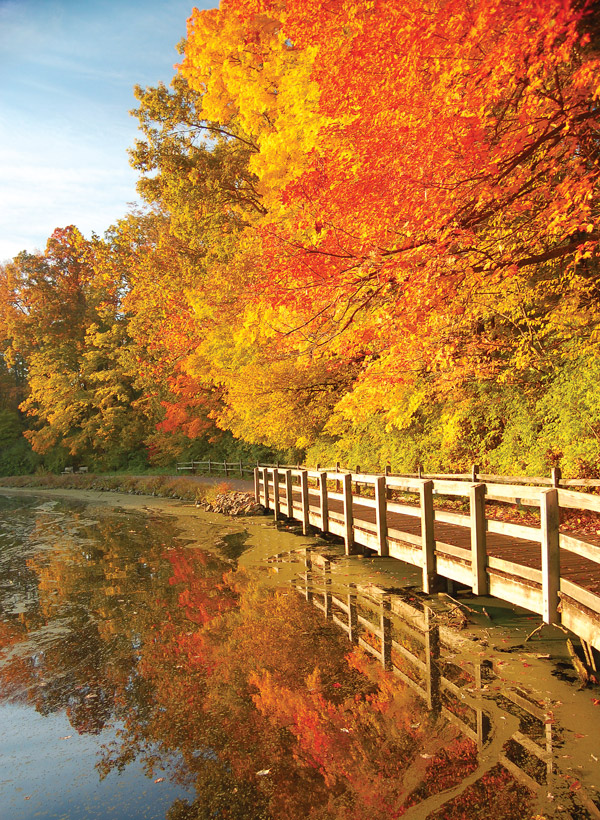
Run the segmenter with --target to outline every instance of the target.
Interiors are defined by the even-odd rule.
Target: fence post
[[[300,474],[301,484],[302,513],[303,533],[304,535],[308,535],[310,530],[309,503],[308,480],[308,474],[307,470],[301,470]]]
[[[422,552],[422,579],[423,591],[427,594],[432,593],[436,577],[436,567],[433,500],[433,480],[423,480],[420,489],[421,532]]]
[[[474,595],[483,595],[487,593],[487,578],[486,569],[487,563],[486,540],[485,496],[486,488],[485,484],[476,484],[470,487],[471,546],[472,580],[472,587]]]
[[[274,519],[276,523],[279,519],[280,515],[280,508],[279,485],[279,472],[277,466],[273,470],[274,501]]]
[[[386,489],[386,480],[385,476],[376,477],[375,486],[376,520],[378,543],[379,541],[379,554],[382,556],[389,556],[389,549],[387,539],[387,512]]]
[[[240,474],[240,478],[244,479],[243,478],[243,467],[242,462],[240,459],[239,466]]]
[[[343,475],[343,501],[344,523],[345,530],[344,534],[345,548],[346,555],[354,554],[353,523],[353,506],[352,497],[351,474],[347,473]]]
[[[342,492],[341,491],[341,486],[339,478],[336,477],[336,491],[338,493]],[[336,476],[339,474],[340,470],[340,461],[336,462]]]
[[[387,477],[391,475],[391,464],[392,463],[388,462],[385,467],[385,476]],[[386,486],[386,497],[388,500],[392,500],[392,490]]]
[[[270,509],[269,493],[268,474],[268,468],[264,466],[263,471],[263,481],[264,501],[264,505],[266,510]]]
[[[260,503],[260,484],[259,471],[258,467],[254,467],[254,489],[255,499],[257,503]]]
[[[208,462],[208,475],[211,475],[211,460],[209,457]]]
[[[322,532],[327,533],[329,530],[328,507],[327,478],[327,472],[320,472],[319,477],[320,500],[321,516],[321,528]]]
[[[473,483],[476,483],[478,479],[479,468],[479,464],[473,464],[472,466],[471,475],[471,479]]]
[[[360,486],[358,482],[356,482],[356,493],[357,495],[361,495],[361,493]],[[356,466],[356,471],[354,471],[358,474],[360,474],[360,466],[358,463]]]
[[[391,620],[390,616],[391,612],[391,602],[389,594],[385,593],[381,597],[380,620],[381,648],[381,659],[384,669],[388,671],[392,670],[392,637]]]
[[[290,519],[294,517],[293,504],[292,477],[291,469],[286,469],[285,474],[286,489],[287,509],[287,515]]]
[[[557,488],[540,491],[541,546],[543,605],[543,619],[545,623],[559,623],[558,609],[560,578],[559,529],[559,515],[558,492]]]
[[[562,472],[559,466],[552,468],[552,479],[553,487],[558,487],[562,476]]]

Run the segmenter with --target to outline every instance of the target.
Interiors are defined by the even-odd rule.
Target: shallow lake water
[[[193,545],[168,516],[43,497],[0,495],[0,813],[2,820],[37,818],[76,820],[136,818],[261,820],[419,818],[600,818],[600,692],[580,688],[567,662],[564,636],[549,628],[529,641],[524,640],[539,622],[524,612],[515,613],[493,601],[468,600],[470,623],[458,633],[450,628],[460,612],[443,596],[424,605],[414,570],[390,559],[346,559],[337,545],[278,529],[266,518],[231,520],[199,513]]]

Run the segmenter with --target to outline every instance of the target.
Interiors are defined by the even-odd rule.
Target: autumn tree
[[[75,227],[55,231],[49,240],[45,254],[21,254],[6,267],[9,290],[5,335],[8,362],[26,361],[28,393],[20,408],[34,420],[35,427],[24,432],[38,453],[60,448],[71,458],[90,458],[114,466],[139,449],[148,426],[148,419],[131,411],[137,397],[127,359],[128,337],[126,318],[121,309],[122,283],[101,277],[94,266],[95,241],[86,241]]]
[[[255,147],[248,161],[267,211],[252,228],[251,257],[243,246],[236,259],[260,259],[251,294],[257,318],[263,309],[286,311],[272,322],[287,355],[311,347],[314,355],[361,362],[362,375],[354,392],[365,411],[381,415],[392,432],[409,407],[373,402],[372,396],[429,382],[428,392],[442,405],[448,392],[490,379],[519,387],[535,403],[567,362],[593,353],[596,330],[598,167],[597,114],[597,44],[592,38],[591,8],[559,0],[543,5],[482,0],[473,7],[462,0],[424,7],[420,0],[407,4],[338,2],[317,8],[314,3],[229,0],[218,9],[192,14],[181,72],[201,98],[204,115]]]

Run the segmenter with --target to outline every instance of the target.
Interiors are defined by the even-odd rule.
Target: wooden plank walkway
[[[490,594],[539,613],[547,623],[561,623],[600,650],[600,539],[559,532],[559,506],[600,511],[600,497],[552,488],[519,487],[424,480],[356,474],[338,475],[300,469],[264,468],[255,470],[255,493],[276,516],[287,515],[302,522],[306,532],[310,526],[344,537],[347,555],[366,549],[405,561],[423,569],[423,589],[429,592],[436,575],[472,586],[476,594]],[[486,517],[485,497],[488,490],[490,498],[540,506],[540,528],[516,525]],[[433,492],[439,496],[460,496],[470,499],[470,516],[448,511],[433,503]],[[420,505],[398,503],[387,498],[391,490],[420,494]],[[369,496],[352,491],[352,483],[356,488],[371,484]],[[288,506],[288,493],[291,489],[292,509]],[[343,492],[330,490],[332,484],[338,491],[343,483]]]
[[[487,555],[499,558],[541,571],[542,565],[540,544],[533,541],[487,532],[486,537]],[[560,551],[561,575],[600,597],[600,566],[594,562],[561,548]],[[435,540],[470,551],[471,546],[470,519],[465,515],[465,526],[435,521],[434,526]],[[388,528],[408,533],[421,538],[421,520],[416,517],[388,511],[386,516]],[[361,504],[361,496],[353,496],[353,507],[355,515],[355,526],[363,521],[376,527],[376,511],[370,506]],[[343,504],[337,500],[329,499],[329,511],[343,515]],[[285,490],[280,489],[280,508],[285,509],[287,502]],[[301,503],[301,493],[295,490],[293,494],[294,502],[298,507]],[[311,503],[310,508],[312,513],[320,515],[320,505]],[[274,505],[274,496],[271,488],[270,495],[270,504]]]

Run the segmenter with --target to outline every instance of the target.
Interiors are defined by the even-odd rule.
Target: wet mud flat
[[[490,602],[466,601],[478,614],[458,633],[448,626],[453,606],[441,599],[427,608],[411,588],[410,568],[389,567],[384,559],[347,561],[328,544],[278,529],[263,518],[230,520],[170,501],[114,495],[67,501],[45,495],[19,496],[4,493],[0,499],[0,715],[6,761],[1,787],[11,817],[326,818],[433,817],[597,817],[600,782],[597,741],[600,718],[597,692],[556,676],[565,658],[564,638],[543,632],[524,643],[537,622],[491,609]]]

